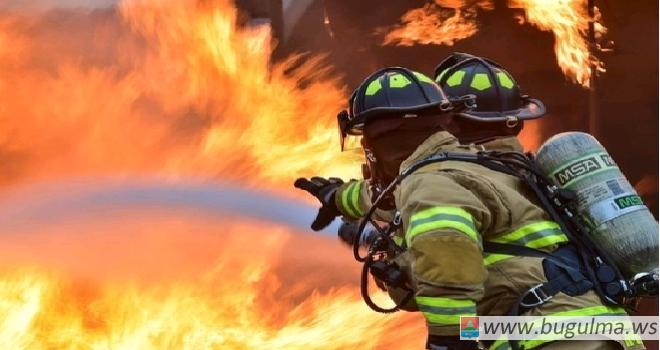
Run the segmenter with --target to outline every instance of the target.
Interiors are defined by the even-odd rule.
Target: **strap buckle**
[[[544,304],[554,297],[545,293],[542,288],[545,284],[539,284],[529,289],[527,292],[525,292],[521,300],[520,305],[526,308],[532,308]],[[534,302],[529,303],[525,301],[529,295],[536,299]]]
[[[396,212],[394,215],[394,217],[391,223],[397,228],[401,226],[402,222],[402,217],[400,211],[396,211]]]

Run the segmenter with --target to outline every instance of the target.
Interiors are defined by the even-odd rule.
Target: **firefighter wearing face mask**
[[[409,276],[409,286],[414,292],[414,299],[404,307],[409,311],[420,311],[425,317],[428,329],[427,349],[478,349],[476,342],[458,340],[460,316],[480,315],[487,316],[506,315],[515,307],[520,315],[626,315],[623,309],[604,305],[593,291],[578,291],[572,296],[562,293],[543,301],[528,290],[546,281],[542,259],[483,253],[483,241],[501,242],[552,252],[567,242],[567,237],[543,209],[521,180],[476,164],[458,161],[446,161],[425,166],[405,178],[394,192],[394,198],[383,210],[399,210],[402,218],[402,228],[395,238],[408,250],[393,259]],[[337,179],[298,179],[295,184],[320,199],[322,207],[315,221],[315,229],[326,226],[338,215],[359,220],[371,206],[373,195],[389,183],[404,169],[419,161],[443,152],[475,153],[481,150],[523,151],[517,136],[522,129],[524,121],[541,117],[546,110],[541,102],[521,95],[520,89],[508,72],[492,61],[463,54],[450,56],[436,70],[436,84],[424,75],[401,68],[384,69],[368,77],[351,97],[349,111],[343,121],[342,132],[362,136],[366,156],[372,175],[371,179],[344,183]],[[644,349],[640,340],[625,341],[599,341],[521,342],[524,349]],[[470,111],[453,114],[444,90],[452,97],[470,94],[476,95],[477,107]],[[509,349],[511,345],[507,340],[486,344],[494,350]],[[405,293],[390,287],[390,296],[398,302]]]

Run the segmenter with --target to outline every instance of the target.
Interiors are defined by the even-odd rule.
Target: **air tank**
[[[577,199],[577,212],[580,219],[597,245],[610,255],[626,277],[631,278],[636,274],[657,272],[659,252],[659,228],[658,223],[606,150],[592,135],[580,132],[567,132],[553,136],[541,146],[536,156],[538,168],[553,181],[555,185],[575,191]]]

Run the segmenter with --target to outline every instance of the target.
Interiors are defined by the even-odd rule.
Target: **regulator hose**
[[[371,298],[369,294],[369,278],[368,278],[372,263],[375,262],[369,256],[364,263],[361,275],[361,294],[366,304],[373,310],[380,313],[387,314],[394,313],[402,309],[400,308],[410,301],[414,295],[414,292],[410,289],[406,287],[400,287],[408,292],[406,295],[399,303],[396,303],[394,307],[388,309],[378,306]]]
[[[368,255],[364,257],[360,256],[359,249],[360,248],[359,239],[366,227],[367,222],[369,222],[377,229],[381,236],[386,237],[379,225],[373,221],[372,217],[376,210],[379,204],[387,195],[391,194],[399,183],[405,176],[399,175],[388,186],[385,190],[383,190],[372,204],[372,205],[366,213],[363,220],[361,221],[356,234],[353,239],[353,254],[356,261],[361,262],[365,262],[369,257]],[[394,245],[395,247],[398,245]]]

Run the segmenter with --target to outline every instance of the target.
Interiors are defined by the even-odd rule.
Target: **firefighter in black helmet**
[[[303,179],[296,180],[296,187],[312,192],[324,204],[311,228],[317,231],[330,224],[334,218],[342,214],[350,218],[360,218],[364,213],[364,209],[370,205],[373,197],[398,175],[401,162],[407,158],[425,138],[444,129],[444,125],[450,121],[450,116],[453,106],[444,93],[430,77],[401,67],[390,67],[378,71],[369,76],[353,93],[349,100],[349,109],[338,114],[338,126],[340,131],[342,151],[346,135],[361,135],[365,159],[363,167],[364,179],[345,184],[339,179],[334,178],[326,179],[315,177],[309,180]],[[384,219],[390,218],[389,210],[394,209],[393,197],[377,213]],[[334,195],[335,191],[340,185],[344,189],[338,197]],[[343,209],[341,213],[337,208],[335,202]]]
[[[454,53],[437,66],[434,73],[435,82],[450,96],[462,96],[468,94],[476,95],[477,105],[470,111],[456,114],[451,131],[463,144],[481,144],[498,139],[517,136],[523,128],[525,120],[537,119],[545,114],[546,110],[542,102],[522,94],[519,86],[508,72],[501,66],[491,60],[463,53]]]
[[[338,122],[342,140],[348,135],[361,135],[363,149],[366,155],[367,175],[377,187],[384,187],[398,175],[400,163],[408,157],[420,143],[435,132],[442,130],[450,120],[453,106],[443,91],[428,77],[420,73],[398,67],[391,67],[376,72],[366,79],[354,92],[349,100],[349,109],[347,113],[339,113]]]
[[[428,331],[427,348],[434,350],[473,350],[481,348],[477,342],[460,340],[462,316],[501,316],[510,314],[536,316],[603,316],[626,315],[623,309],[604,304],[585,279],[570,279],[555,270],[556,277],[546,277],[543,259],[484,252],[484,242],[509,244],[547,251],[555,251],[569,241],[560,227],[540,205],[533,194],[523,191],[525,184],[520,178],[477,164],[455,160],[426,164],[402,178],[394,193],[393,210],[400,212],[401,229],[395,235],[395,243],[408,249],[391,260],[409,277],[406,288],[414,291],[414,297],[402,309],[423,313]],[[426,76],[399,68],[379,71],[365,80],[351,97],[348,111],[338,116],[341,134],[363,134],[363,144],[372,173],[371,179],[344,183],[337,179],[298,179],[295,186],[313,194],[321,201],[322,207],[312,227],[317,230],[327,226],[337,215],[359,220],[371,206],[372,193],[388,183],[402,171],[426,159],[446,153],[474,155],[482,150],[523,151],[517,136],[524,121],[542,116],[545,110],[542,103],[522,95],[512,77],[501,67],[484,59],[461,54],[444,61],[437,75],[439,87],[431,86]],[[527,349],[612,350],[645,348],[639,339],[620,341],[557,341],[535,340],[511,343],[505,338],[488,344],[490,349],[507,350],[519,345]],[[550,296],[537,294],[537,288],[551,280],[567,281],[566,291]],[[405,289],[388,287],[389,295],[398,303],[405,301]],[[471,97],[463,98],[464,94],[476,94],[476,107],[470,103]]]

